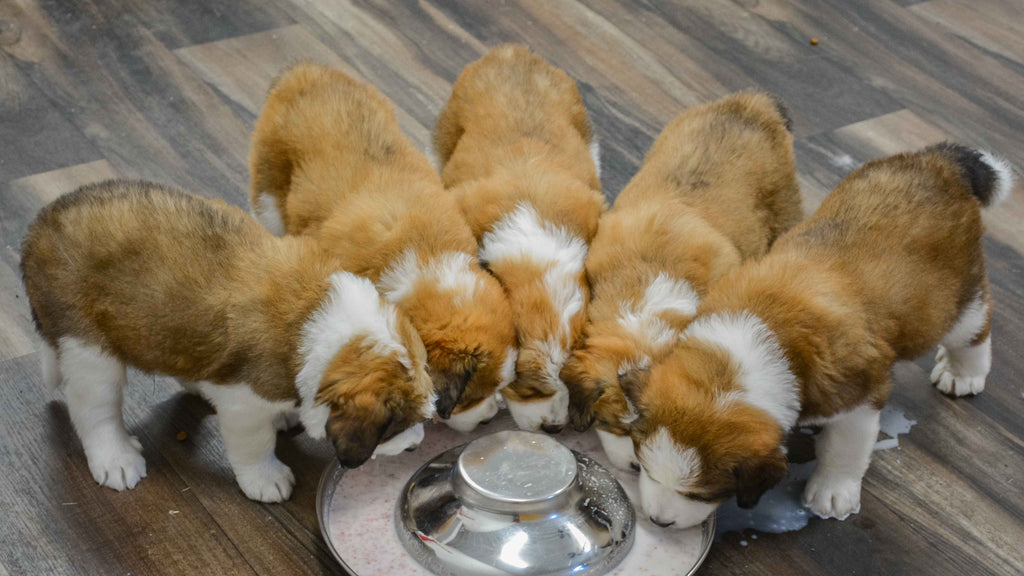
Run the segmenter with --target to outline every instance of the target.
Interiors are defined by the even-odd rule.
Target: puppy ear
[[[437,394],[435,405],[436,412],[441,418],[448,419],[461,398],[469,382],[473,377],[477,369],[477,365],[475,361],[470,367],[462,371],[443,371],[438,374],[438,378],[434,379],[435,390]]]
[[[565,383],[569,393],[569,415],[571,423],[575,430],[582,432],[590,428],[595,419],[595,405],[603,394],[606,386],[604,381],[593,378],[585,369],[586,360],[577,354],[573,354],[562,369],[560,379]]]
[[[371,457],[393,420],[393,414],[382,406],[377,406],[369,410],[365,410],[365,404],[353,402],[332,410],[326,424],[326,432],[329,439],[333,442],[339,463],[345,468],[356,468]]]
[[[767,455],[746,459],[734,468],[737,503],[740,508],[749,509],[755,507],[763,494],[783,480],[786,473],[786,461],[785,456],[780,449],[776,448],[773,452]]]
[[[639,414],[641,410],[641,399],[650,377],[650,367],[645,365],[632,367],[618,375],[618,383],[628,401],[634,410]]]

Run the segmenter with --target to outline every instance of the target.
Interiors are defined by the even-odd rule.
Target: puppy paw
[[[146,463],[144,458],[141,454],[142,446],[136,437],[129,437],[121,442],[112,442],[102,446],[95,447],[86,453],[90,471],[95,481],[101,485],[120,491],[134,488],[142,478],[146,477]]]
[[[945,347],[940,345],[936,355],[936,364],[931,373],[931,380],[938,390],[946,394],[955,397],[978,394],[984,391],[986,375],[975,375],[965,374],[961,366],[958,366]]]
[[[274,424],[276,431],[287,431],[296,427],[300,421],[299,411],[296,409],[287,409],[275,415]]]
[[[281,502],[290,498],[295,482],[294,476],[289,467],[274,457],[261,464],[236,473],[237,482],[242,490],[249,499],[261,502],[272,503]]]
[[[809,481],[804,492],[804,505],[820,518],[833,518],[844,521],[849,515],[859,513],[860,505],[861,480],[843,476],[824,474],[814,474]]]

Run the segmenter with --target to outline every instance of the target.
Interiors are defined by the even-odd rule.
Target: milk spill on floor
[[[802,493],[807,480],[813,472],[817,464],[816,460],[801,463],[790,463],[785,479],[776,487],[765,493],[755,508],[749,510],[739,509],[734,498],[718,508],[716,537],[719,541],[726,532],[743,532],[751,530],[772,533],[792,532],[804,528],[813,514],[802,505]],[[899,447],[899,434],[907,434],[917,422],[908,418],[902,409],[896,406],[886,406],[882,411],[880,419],[880,431],[887,437],[876,443],[874,450],[885,450]],[[810,432],[800,429],[802,433]]]

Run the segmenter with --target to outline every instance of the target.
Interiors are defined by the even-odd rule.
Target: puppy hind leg
[[[255,395],[244,385],[220,385],[204,382],[199,385],[203,394],[215,406],[227,456],[239,486],[248,498],[262,502],[281,502],[290,498],[295,481],[291,469],[275,456],[276,436],[282,408]]]
[[[815,446],[819,464],[804,490],[804,504],[819,517],[843,520],[850,515],[859,512],[862,479],[868,467],[879,429],[880,411],[869,405],[863,405],[839,415],[827,423]]]
[[[72,338],[64,338],[60,340],[59,369],[66,377],[65,394],[70,417],[83,446],[92,476],[100,484],[119,491],[134,488],[142,478],[146,477],[146,463],[141,453],[142,447],[137,438],[129,436],[124,426],[122,412],[124,388],[127,382],[126,368],[124,364],[104,352],[97,346],[87,344]]]
[[[951,396],[961,396],[977,394],[984,390],[986,378],[991,368],[991,337],[990,332],[991,302],[986,285],[976,298],[969,303],[961,313],[952,329],[943,339],[936,354],[936,363],[931,374],[931,380],[940,391]]]

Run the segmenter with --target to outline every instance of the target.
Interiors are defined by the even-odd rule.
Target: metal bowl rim
[[[338,486],[337,482],[330,492],[330,500],[327,500],[328,483],[330,479],[336,475],[339,481],[346,473],[337,462],[332,460],[325,468],[318,483],[316,502],[318,523],[321,535],[333,557],[347,573],[353,576],[361,576],[346,563],[330,537],[327,527],[331,501]],[[694,576],[705,561],[713,544],[717,521],[717,514],[712,514],[702,524],[702,552],[694,564],[684,576]],[[637,522],[641,521],[638,517]]]

